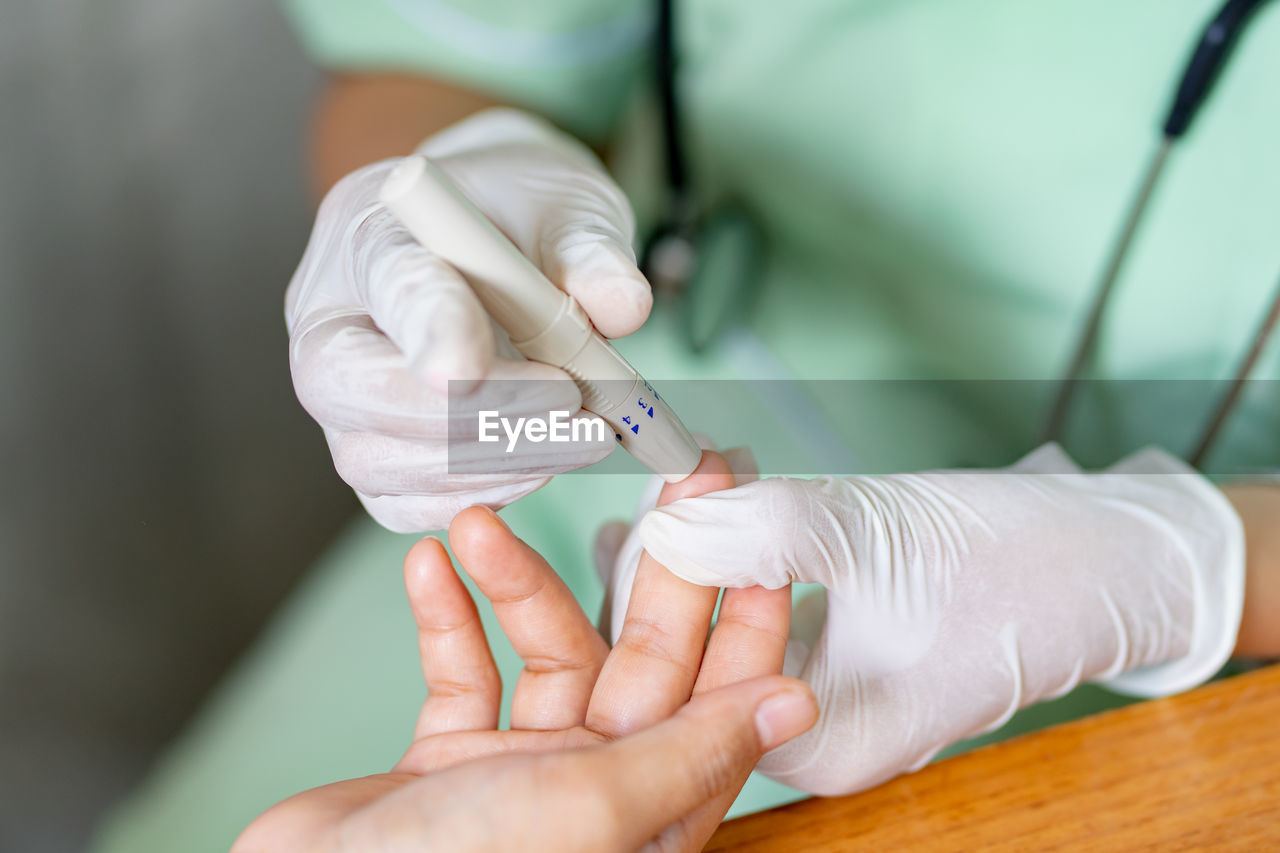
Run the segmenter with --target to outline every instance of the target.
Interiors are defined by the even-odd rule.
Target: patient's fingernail
[[[790,689],[770,696],[758,706],[755,716],[755,724],[761,744],[767,750],[773,749],[810,729],[817,720],[818,708],[811,693],[797,689]]]

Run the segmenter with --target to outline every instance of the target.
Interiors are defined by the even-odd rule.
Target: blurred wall
[[[291,584],[356,505],[333,472],[319,432],[297,406],[288,379],[282,293],[303,246],[311,216],[300,159],[307,115],[320,76],[300,54],[275,4],[258,0],[6,0],[0,18],[0,545],[0,850],[76,850],[101,807],[122,793],[253,635]]]

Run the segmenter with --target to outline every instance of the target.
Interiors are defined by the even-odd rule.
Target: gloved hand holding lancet
[[[462,274],[485,310],[509,338],[512,345],[529,359],[563,369],[578,384],[584,409],[600,417],[626,450],[669,483],[680,482],[697,467],[702,454],[694,439],[656,390],[592,327],[591,322],[572,296],[554,286],[437,165],[422,155],[405,159],[393,170],[382,187],[380,198],[421,244]]]
[[[306,253],[289,287],[286,302],[291,367],[298,398],[324,429],[337,469],[375,519],[393,531],[424,531],[445,527],[456,512],[472,503],[500,507],[542,486],[552,475],[590,465],[612,452],[616,440],[531,445],[512,455],[496,444],[491,458],[474,460],[469,472],[449,463],[449,418],[495,408],[513,416],[569,411],[583,417],[580,390],[564,371],[527,360],[506,341],[459,272],[413,239],[377,196],[399,159],[366,166],[337,183],[321,205]],[[516,110],[496,109],[480,113],[431,137],[420,147],[554,284],[572,296],[595,328],[610,338],[634,332],[647,318],[653,299],[632,251],[633,216],[624,196],[589,150],[542,120]]]

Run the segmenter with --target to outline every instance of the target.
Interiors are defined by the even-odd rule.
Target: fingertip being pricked
[[[657,501],[657,506],[663,506],[687,497],[701,496],[708,493],[734,488],[735,482],[734,472],[724,456],[714,450],[703,450],[700,463],[688,477],[680,482],[664,486]]]
[[[723,451],[723,455],[733,471],[735,476],[735,486],[742,486],[760,479],[759,465],[750,448],[745,446],[741,446],[727,449]]]

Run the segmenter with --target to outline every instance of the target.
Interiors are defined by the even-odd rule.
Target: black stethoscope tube
[[[697,206],[691,192],[683,144],[683,132],[676,78],[677,72],[675,6],[674,0],[658,0],[653,60],[662,135],[661,141],[666,192],[659,221],[647,238],[641,250],[640,265],[659,296],[666,299],[685,297],[694,269],[699,227]]]
[[[1160,144],[1146,168],[1097,287],[1069,365],[1060,382],[1040,437],[1041,441],[1056,440],[1063,430],[1076,388],[1095,349],[1097,335],[1116,284],[1174,143],[1185,134],[1216,82],[1240,36],[1264,0],[1228,0],[1204,30],[1184,70],[1162,129]],[[696,243],[696,219],[682,143],[681,119],[676,77],[675,0],[657,0],[657,24],[654,46],[655,72],[663,134],[662,143],[668,190],[666,217],[653,232],[643,256],[649,258],[655,244],[674,235],[691,247]],[[1272,301],[1246,353],[1187,460],[1199,468],[1219,436],[1267,342],[1280,321],[1280,281]],[[688,282],[675,282],[675,289],[684,288]]]
[[[1251,346],[1239,366],[1235,375],[1207,424],[1188,461],[1194,467],[1199,468],[1215,442],[1237,401],[1246,381],[1280,320],[1280,281],[1278,281],[1270,307],[1254,336]]]
[[[1165,138],[1172,140],[1184,134],[1218,78],[1231,52],[1252,15],[1267,0],[1229,0],[1205,29],[1185,69],[1163,128]]]
[[[658,0],[657,16],[654,51],[655,69],[663,131],[663,150],[667,184],[673,195],[684,196],[687,192],[687,173],[681,141],[683,137],[675,77],[677,65],[675,41],[674,0]]]
[[[1041,441],[1056,440],[1061,436],[1077,385],[1094,351],[1098,332],[1110,298],[1174,143],[1185,134],[1212,89],[1245,27],[1264,0],[1228,0],[1205,28],[1184,70],[1162,129],[1162,138],[1131,204],[1098,286],[1072,357],[1060,383],[1040,436]],[[1195,467],[1200,467],[1219,435],[1238,399],[1244,384],[1276,325],[1276,317],[1280,312],[1280,288],[1279,284],[1275,297],[1227,391],[1217,405],[1188,457],[1188,462]]]

